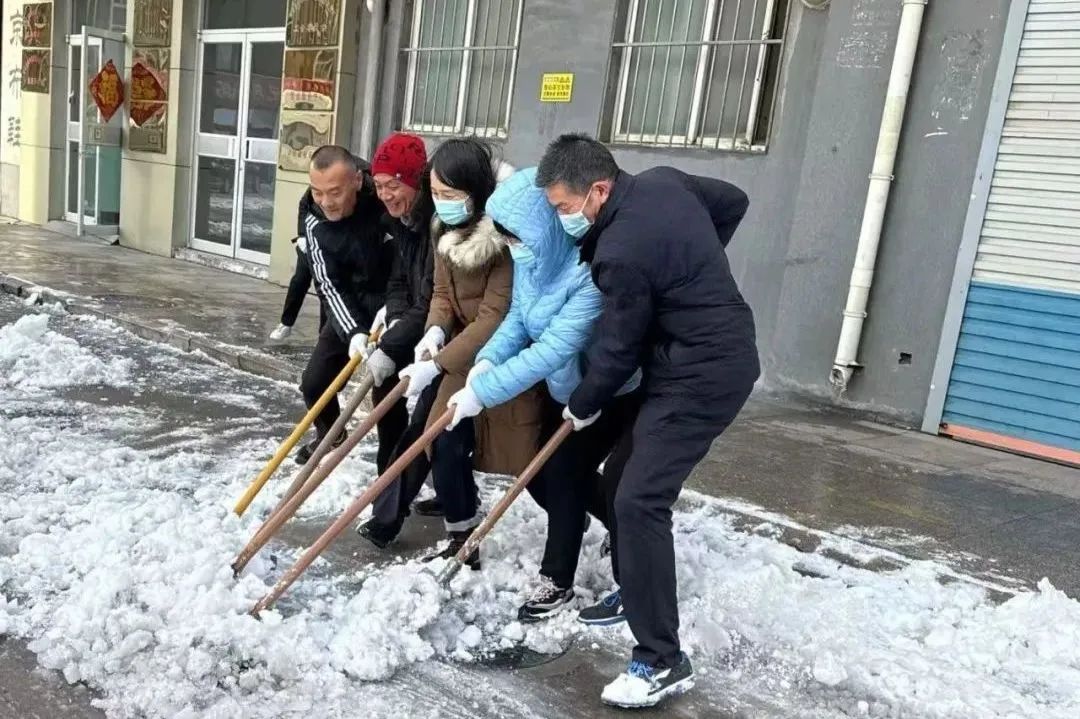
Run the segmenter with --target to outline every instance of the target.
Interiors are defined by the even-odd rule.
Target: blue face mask
[[[535,255],[531,249],[521,242],[509,245],[510,254],[514,262],[523,266],[529,266],[535,263]]]
[[[592,188],[590,188],[580,209],[576,212],[564,215],[559,213],[558,218],[563,227],[565,232],[575,238],[579,239],[585,235],[592,226],[592,222],[585,217],[583,210],[588,201]]]
[[[437,214],[442,222],[448,225],[453,226],[462,224],[469,220],[472,214],[469,204],[469,200],[443,200],[433,198]]]

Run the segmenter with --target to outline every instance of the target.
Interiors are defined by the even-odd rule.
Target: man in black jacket
[[[427,160],[423,142],[419,137],[397,132],[384,140],[373,155],[372,174],[376,191],[386,210],[383,222],[395,249],[393,266],[387,286],[386,315],[387,328],[379,343],[379,349],[392,359],[397,369],[413,363],[413,350],[423,336],[433,290],[434,261],[429,234],[431,217],[422,217],[418,211],[417,195]]]
[[[558,137],[549,147],[539,165],[537,183],[544,187],[567,232],[580,240],[582,260],[590,264],[593,278],[605,298],[582,382],[571,397],[564,415],[580,429],[591,424],[638,367],[643,368],[643,399],[637,418],[622,435],[606,464],[604,479],[613,543],[613,569],[621,590],[580,614],[586,623],[611,624],[626,618],[637,642],[628,671],[604,688],[602,700],[623,707],[649,706],[692,687],[693,671],[687,657],[680,651],[672,509],[687,477],[746,402],[759,373],[753,317],[732,276],[724,249],[747,210],[747,195],[731,184],[660,166],[632,176],[620,170],[606,147],[584,134]]]
[[[315,404],[350,359],[366,349],[369,330],[385,300],[387,278],[393,257],[393,249],[385,239],[380,223],[381,209],[365,164],[341,146],[325,146],[314,152],[309,172],[310,187],[299,203],[299,219],[303,232],[297,243],[316,286],[325,320],[301,381],[301,390],[308,408]],[[305,463],[341,413],[335,397],[315,420],[317,439],[300,449],[296,458],[298,463]],[[402,428],[379,425],[381,443],[385,429],[400,434]],[[392,445],[398,438],[387,437],[387,444]]]
[[[390,392],[394,383],[381,381],[413,362],[414,349],[423,336],[433,291],[434,261],[429,232],[431,218],[418,208],[431,206],[418,198],[427,161],[425,145],[418,136],[397,132],[384,140],[372,155],[372,175],[377,194],[385,209],[383,226],[391,240],[394,258],[388,281],[385,320],[386,327],[369,362],[373,374],[378,371],[373,397],[377,403]],[[427,454],[423,452],[375,501],[372,518],[359,527],[359,533],[380,547],[385,547],[397,533],[409,500],[418,493],[430,470]],[[401,428],[396,445],[384,445],[380,436],[379,458],[380,472],[423,433],[429,404],[421,402],[416,408],[410,421],[405,399],[401,399],[385,416]],[[424,502],[423,514],[439,513],[438,504]]]

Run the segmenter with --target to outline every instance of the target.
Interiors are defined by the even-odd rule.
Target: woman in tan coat
[[[429,426],[446,411],[448,398],[464,387],[476,354],[495,332],[509,308],[512,291],[513,264],[505,237],[484,213],[484,206],[496,183],[490,150],[475,138],[449,139],[432,155],[427,183],[436,212],[431,234],[435,256],[434,288],[424,337],[415,349],[415,362],[399,374],[410,379],[409,396],[417,400],[417,412],[425,412]],[[535,388],[508,403],[492,408],[440,435],[430,449],[432,476],[451,544],[436,556],[453,556],[480,520],[478,492],[472,470],[511,475],[520,473],[536,453],[541,429],[542,389]],[[395,536],[401,527],[373,527],[368,524],[364,536],[386,529],[378,539]]]

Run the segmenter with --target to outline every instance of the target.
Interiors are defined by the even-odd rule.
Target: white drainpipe
[[[366,4],[369,14],[368,41],[368,55],[365,67],[365,75],[362,100],[360,144],[358,151],[361,156],[370,161],[375,145],[376,120],[379,74],[383,66],[382,51],[383,28],[386,4],[384,0],[368,0]]]
[[[830,380],[836,390],[841,393],[845,391],[855,369],[861,366],[857,358],[883,225],[887,203],[893,179],[893,173],[925,7],[927,0],[903,0],[903,8],[875,155],[847,301],[843,314],[843,322]]]

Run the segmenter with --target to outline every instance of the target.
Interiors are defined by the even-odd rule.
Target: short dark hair
[[[619,167],[608,149],[601,143],[585,133],[568,133],[560,136],[550,143],[541,159],[537,170],[536,181],[537,186],[547,189],[556,183],[564,183],[572,192],[585,193],[593,183],[604,180],[614,180],[619,172]]]
[[[351,170],[359,172],[361,168],[359,160],[345,147],[338,145],[323,145],[314,152],[311,159],[311,167],[319,171],[323,171],[338,163],[345,163]]]

